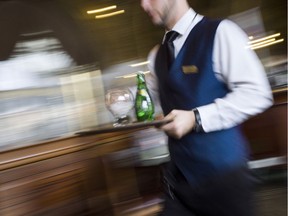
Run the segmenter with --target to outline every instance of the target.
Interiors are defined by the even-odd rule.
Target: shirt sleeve
[[[216,33],[213,54],[213,67],[216,77],[221,81],[226,83],[230,91],[225,97],[216,99],[213,103],[203,106],[197,108],[200,114],[203,128],[205,132],[208,132],[225,129],[235,126],[242,123],[250,117],[259,114],[272,105],[273,101],[272,92],[264,69],[259,59],[254,51],[247,47],[248,43],[248,37],[243,30],[230,20],[224,20],[219,25]]]

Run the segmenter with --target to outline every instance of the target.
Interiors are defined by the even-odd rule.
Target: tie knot
[[[166,34],[164,43],[169,42],[167,43],[171,43],[178,37],[179,33],[175,31],[171,30],[173,31],[170,31]]]

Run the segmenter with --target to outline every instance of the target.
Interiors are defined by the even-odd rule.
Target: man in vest
[[[164,175],[164,182],[166,193],[163,211],[160,215],[183,216],[187,215],[206,216],[251,216],[251,184],[247,165],[249,153],[248,145],[238,126],[250,117],[260,113],[272,105],[273,101],[271,90],[263,68],[255,52],[247,48],[248,37],[237,25],[228,20],[213,20],[196,13],[189,5],[186,0],[141,0],[141,6],[150,17],[155,25],[163,26],[166,32],[162,43],[156,52],[151,52],[149,56],[152,79],[147,80],[150,91],[159,93],[160,102],[165,118],[171,121],[160,128],[168,134],[168,142],[171,160],[167,166]]]

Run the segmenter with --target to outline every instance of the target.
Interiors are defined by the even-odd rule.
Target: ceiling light
[[[259,45],[255,46],[257,45],[251,47],[252,50],[253,48],[253,50],[265,47],[275,44],[279,43],[284,41],[284,39],[280,39],[269,43],[264,44],[257,46]]]
[[[256,43],[261,41],[276,37],[280,36],[280,33],[278,33],[268,36],[258,39],[248,42],[250,44]]]
[[[130,65],[130,67],[135,67],[139,66],[146,65],[150,62],[148,61],[144,61],[146,62],[142,62]]]
[[[114,12],[101,15],[98,15],[94,17],[97,19],[99,19],[109,17],[120,14],[122,14],[126,11],[122,10],[121,10]]]
[[[118,7],[115,5],[107,7],[106,7],[94,10],[87,11],[87,14],[90,14],[103,12],[109,10],[115,9]]]
[[[249,47],[257,46],[272,42],[276,40],[277,39],[273,38],[271,39],[265,40],[260,42],[248,45],[246,48],[251,48]]]
[[[257,49],[259,49],[265,47],[282,42],[284,41],[284,39],[280,39],[276,40],[275,37],[277,37],[281,35],[280,33],[277,33],[275,34],[261,38],[248,42],[249,45],[245,48],[250,48],[254,50]]]

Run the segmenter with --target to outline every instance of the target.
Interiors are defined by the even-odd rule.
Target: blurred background
[[[136,84],[135,72],[143,71],[148,77],[147,56],[150,50],[163,39],[164,30],[153,25],[140,6],[140,0],[0,0],[0,151],[1,155],[0,160],[0,215],[111,215],[154,215],[160,209],[159,182],[159,167],[169,159],[166,138],[163,134],[154,128],[117,134],[100,135],[93,137],[70,138],[76,131],[112,122],[114,118],[105,106],[105,94],[110,88],[129,87],[133,92]],[[256,200],[257,216],[287,216],[287,64],[287,0],[189,0],[190,5],[198,12],[209,17],[229,18],[238,24],[247,34],[250,40],[247,48],[254,49],[264,66],[273,91],[275,102],[274,106],[264,113],[248,121],[243,128],[251,144],[252,156],[249,165],[254,171],[255,179],[260,187],[255,190]],[[140,201],[141,206],[131,207],[131,199]],[[133,109],[129,114],[134,118]],[[158,106],[157,114],[162,114]],[[137,210],[145,209],[146,213]]]
[[[0,7],[0,145],[0,149],[7,148],[56,137],[87,127],[112,121],[112,116],[107,110],[104,103],[104,94],[107,89],[125,86],[134,86],[136,81],[134,73],[138,71],[144,71],[149,76],[146,59],[149,51],[162,39],[163,29],[154,26],[147,15],[140,9],[140,1],[130,0],[117,1],[113,0],[10,0],[0,0]],[[212,17],[230,18],[237,23],[244,29],[254,42],[250,44],[260,57],[266,69],[267,75],[273,88],[287,86],[287,1],[283,0],[272,1],[266,0],[239,0],[235,1],[221,0],[195,0],[190,2],[192,7],[200,13]],[[260,45],[262,40],[266,40],[265,44]],[[105,8],[104,11],[94,11]]]

